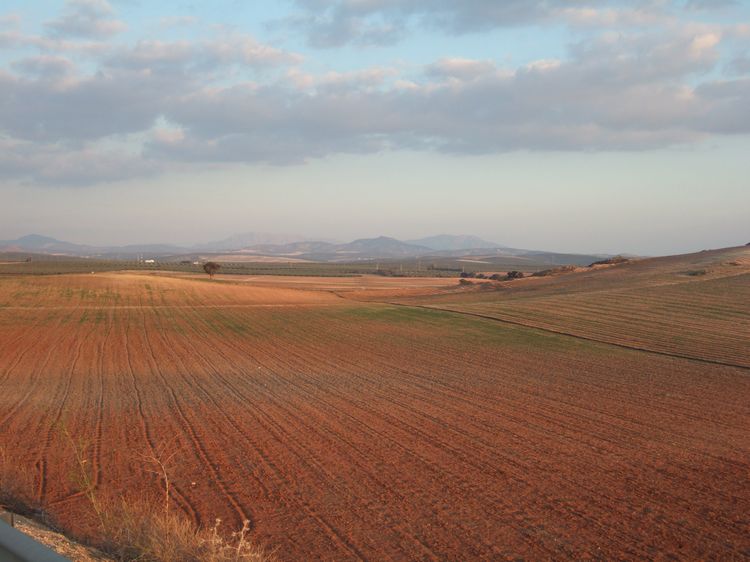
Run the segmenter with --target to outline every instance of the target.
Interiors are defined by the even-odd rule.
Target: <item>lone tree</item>
[[[214,274],[221,268],[220,264],[215,262],[209,261],[204,264],[203,267],[204,271],[208,274],[210,278],[213,278]]]

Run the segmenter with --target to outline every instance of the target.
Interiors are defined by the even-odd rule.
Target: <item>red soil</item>
[[[211,524],[218,515],[228,529],[249,518],[255,539],[277,550],[281,560],[343,559],[399,560],[739,558],[749,555],[750,379],[746,370],[653,355],[456,314],[349,301],[326,291],[219,283],[141,275],[100,274],[46,278],[0,279],[0,445],[34,476],[35,492],[62,526],[81,531],[88,525],[86,501],[69,477],[72,453],[58,425],[85,441],[98,488],[103,491],[159,490],[159,482],[143,468],[142,456],[168,443],[178,451],[173,471],[174,503],[198,523]]]

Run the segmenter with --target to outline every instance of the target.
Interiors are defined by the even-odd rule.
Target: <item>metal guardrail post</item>
[[[25,534],[5,523],[0,521],[0,561],[5,562],[70,562],[67,558],[63,557],[47,547]]]

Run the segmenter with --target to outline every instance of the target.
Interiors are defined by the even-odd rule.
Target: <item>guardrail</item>
[[[0,521],[0,559],[4,562],[70,562],[67,558],[63,557],[47,547],[25,534],[12,527],[2,519]]]

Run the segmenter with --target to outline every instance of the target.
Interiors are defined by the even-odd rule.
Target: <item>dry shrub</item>
[[[157,477],[162,486],[161,494],[143,495],[142,490],[137,497],[107,495],[95,485],[91,465],[86,459],[89,451],[89,443],[74,438],[64,425],[62,431],[72,450],[75,462],[72,479],[87,500],[96,517],[97,525],[85,533],[84,540],[115,559],[122,561],[159,562],[273,562],[274,558],[249,540],[249,522],[245,521],[241,529],[231,534],[229,539],[222,535],[219,520],[210,528],[198,527],[181,511],[174,509],[170,472],[170,466],[176,455],[176,444],[166,443],[137,458],[143,471]]]
[[[221,535],[220,522],[218,518],[211,528],[199,528],[181,511],[163,509],[161,499],[146,500],[142,498],[131,500],[121,497],[116,499],[104,500],[100,499],[98,504],[101,510],[101,525],[95,536],[89,538],[89,542],[116,560],[125,561],[162,562],[272,562],[274,558],[249,540],[249,522],[245,522],[242,529],[231,534],[230,540]]]

